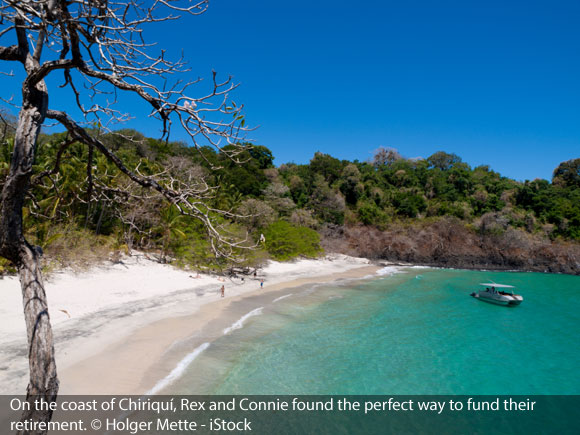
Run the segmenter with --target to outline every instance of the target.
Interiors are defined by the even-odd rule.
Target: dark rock
[[[431,266],[476,269],[519,270],[580,275],[580,244],[570,242],[552,241],[546,238],[528,233],[523,230],[501,226],[501,231],[491,231],[468,227],[459,219],[447,217],[434,222],[412,225],[396,224],[383,231],[368,226],[344,227],[344,235],[339,236],[335,233],[333,238],[325,243],[345,254],[365,257],[371,259],[380,259],[392,261],[400,261]],[[487,229],[497,228],[498,221],[495,216],[489,216],[486,223]]]

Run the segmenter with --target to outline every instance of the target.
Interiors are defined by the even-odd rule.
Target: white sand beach
[[[142,394],[150,390],[172,371],[183,355],[173,352],[173,358],[166,358],[166,351],[182,340],[194,338],[201,344],[223,333],[223,327],[231,325],[238,318],[236,312],[228,309],[232,303],[254,295],[266,295],[270,293],[277,297],[280,290],[307,284],[362,277],[373,274],[380,268],[367,260],[340,255],[331,255],[315,260],[303,260],[287,263],[271,262],[254,277],[236,278],[231,279],[203,274],[196,278],[197,274],[154,262],[143,254],[135,254],[119,263],[99,266],[80,274],[68,271],[53,274],[45,281],[50,313],[55,335],[56,356],[62,394]],[[26,338],[19,281],[16,277],[0,278],[0,293],[3,302],[0,306],[0,389],[5,394],[24,393],[27,384],[28,368]],[[220,287],[225,285],[225,298],[221,297]],[[264,288],[259,286],[263,278]]]

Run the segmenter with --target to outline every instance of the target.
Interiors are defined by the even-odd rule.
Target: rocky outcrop
[[[405,225],[401,224],[393,225],[385,231],[366,226],[344,228],[343,233],[324,234],[324,246],[349,254],[370,258],[413,263],[434,266],[473,269],[520,270],[580,275],[580,243],[554,241],[511,227],[504,228],[485,223],[477,227],[469,226],[455,218],[446,217],[435,222]]]

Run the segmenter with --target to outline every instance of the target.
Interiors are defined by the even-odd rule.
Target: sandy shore
[[[183,358],[191,354],[192,349],[216,339],[250,307],[256,298],[273,300],[283,294],[285,289],[309,284],[364,277],[375,273],[380,268],[364,259],[335,255],[315,260],[302,260],[291,263],[270,262],[257,276],[224,280],[218,276],[202,275],[197,279],[193,274],[151,261],[142,255],[136,255],[118,264],[97,268],[82,274],[67,272],[53,275],[46,285],[55,336],[57,361],[63,394],[142,394],[150,391],[162,379],[170,375]],[[4,302],[0,307],[0,387],[4,394],[23,393],[27,382],[27,357],[19,284],[16,278],[5,278],[0,281],[0,292]],[[221,285],[225,285],[225,297],[221,298]],[[264,288],[259,287],[263,278]]]

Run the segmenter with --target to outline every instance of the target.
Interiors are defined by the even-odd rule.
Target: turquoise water
[[[531,273],[486,272],[411,268],[391,276],[324,287],[287,290],[262,303],[261,314],[246,318],[243,326],[215,341],[190,364],[179,381],[171,385],[168,392],[186,394],[488,394],[580,394],[580,348],[577,335],[580,325],[580,277]],[[484,303],[468,296],[480,282],[491,281],[513,284],[524,297],[522,306],[511,308]],[[287,298],[274,302],[274,298],[291,293]]]

